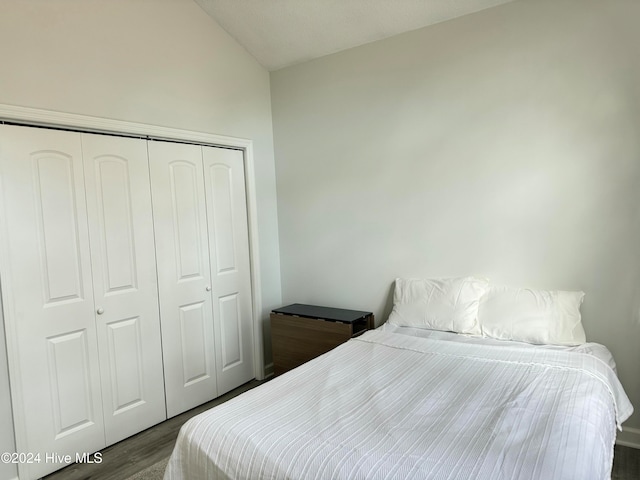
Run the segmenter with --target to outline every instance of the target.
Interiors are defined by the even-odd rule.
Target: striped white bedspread
[[[633,410],[613,370],[599,358],[585,353],[519,347],[513,344],[481,345],[421,338],[376,330],[369,332],[300,367],[191,419],[183,426],[165,474],[165,480],[260,479],[536,479],[610,479],[616,428]]]

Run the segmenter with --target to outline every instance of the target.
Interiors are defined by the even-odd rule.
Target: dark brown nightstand
[[[294,304],[273,310],[270,316],[271,322],[271,335],[274,369],[274,374],[279,375],[300,365],[330,350],[367,330],[374,328],[374,315],[370,312],[350,310],[300,304]]]

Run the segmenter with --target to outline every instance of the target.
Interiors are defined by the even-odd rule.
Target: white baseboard
[[[274,374],[274,366],[273,362],[270,363],[265,365],[264,368],[265,379],[273,376]]]
[[[616,444],[633,448],[640,449],[640,429],[633,428],[629,427],[623,427],[622,432],[618,432],[616,440]]]

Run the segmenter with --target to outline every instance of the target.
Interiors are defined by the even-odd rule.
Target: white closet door
[[[80,135],[75,133],[0,125],[0,155],[2,238],[2,282],[16,432],[17,448],[22,452],[42,452],[41,463],[19,464],[20,478],[36,478],[59,468],[64,464],[44,460],[46,452],[75,457],[75,452],[93,452],[105,446],[90,259]]]
[[[205,198],[201,146],[161,142],[148,142],[158,265],[158,272],[167,408],[167,415],[171,417],[205,402],[217,396],[213,322]]]
[[[253,321],[251,297],[250,266],[243,153],[237,150],[209,147],[203,147],[209,241],[211,258],[211,269],[215,333],[218,374],[218,391],[222,394],[254,378],[254,362]]]
[[[106,442],[110,445],[166,419],[154,238],[147,150],[147,141],[111,136],[82,134],[82,140],[88,213],[99,353],[102,377],[103,406]]]

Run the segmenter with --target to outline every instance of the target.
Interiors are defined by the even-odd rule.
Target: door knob
[[[102,315],[104,312],[104,308],[100,307],[97,308],[97,313],[98,315]]]
[[[211,291],[211,286],[206,286],[206,291]]]

